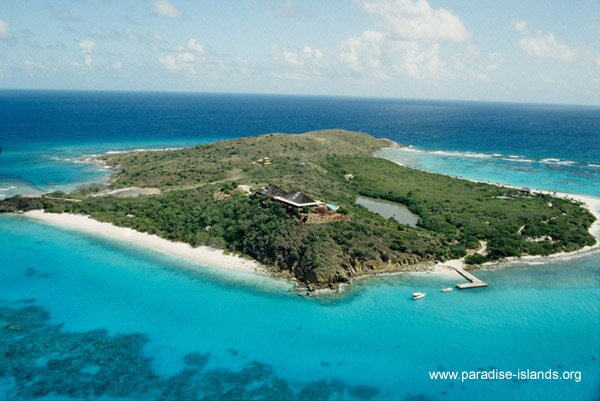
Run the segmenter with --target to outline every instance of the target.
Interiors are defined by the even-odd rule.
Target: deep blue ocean
[[[285,282],[191,266],[187,262],[82,233],[60,229],[14,216],[0,216],[0,399],[149,399],[242,398],[275,399],[600,400],[600,254],[479,272],[490,288],[442,294],[438,289],[456,284],[457,278],[426,275],[403,275],[365,280],[343,296],[330,299],[308,299],[297,296]],[[421,169],[474,179],[600,197],[600,108],[550,105],[255,95],[0,91],[0,198],[16,194],[64,190],[105,179],[107,171],[77,160],[82,156],[129,149],[175,147],[272,132],[298,133],[325,128],[355,129],[411,146],[380,152],[380,156]],[[580,372],[582,380],[430,380],[429,371],[490,371],[494,369]],[[417,303],[409,299],[413,291],[426,291],[431,295]]]

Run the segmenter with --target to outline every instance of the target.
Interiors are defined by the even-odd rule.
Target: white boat
[[[445,287],[447,288],[442,288],[441,291],[444,292],[449,292],[453,290],[453,288],[449,287]]]
[[[424,297],[428,294],[421,292],[416,292],[412,294],[412,298],[415,299],[419,299]]]

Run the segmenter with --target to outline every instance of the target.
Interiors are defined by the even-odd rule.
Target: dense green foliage
[[[219,142],[188,149],[159,152],[139,152],[106,156],[107,164],[120,167],[110,186],[117,188],[132,186],[160,188],[163,192],[159,195],[130,198],[95,196],[100,188],[87,188],[68,195],[56,194],[50,197],[34,199],[15,198],[0,203],[0,211],[23,210],[42,207],[49,211],[91,214],[94,218],[195,245],[211,245],[252,257],[277,271],[290,273],[303,282],[323,285],[346,280],[352,276],[373,272],[419,269],[427,262],[465,256],[467,249],[479,248],[482,240],[488,243],[486,255],[468,256],[473,263],[510,256],[570,251],[595,243],[587,230],[595,218],[577,203],[548,196],[522,197],[513,189],[472,182],[414,170],[368,155],[390,143],[364,134],[337,130],[297,135],[276,134]],[[234,190],[239,183],[256,188],[272,182],[288,190],[300,190],[315,198],[341,206],[337,218],[330,220],[309,219],[305,211],[285,208],[277,202],[258,195],[248,196]],[[357,194],[403,204],[420,217],[418,227],[414,228],[386,219],[355,204]],[[272,159],[272,165],[264,166],[255,161],[266,156]]]
[[[484,263],[488,260],[487,259],[484,255],[477,253],[465,257],[465,263],[471,265],[479,265]]]

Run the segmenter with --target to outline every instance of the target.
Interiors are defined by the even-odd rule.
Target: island
[[[57,192],[35,197],[19,196],[0,201],[0,212],[23,212],[42,209],[47,213],[65,213],[89,216],[95,220],[157,236],[165,240],[188,244],[192,247],[210,247],[257,261],[269,274],[291,279],[311,290],[336,286],[362,276],[381,273],[428,270],[437,262],[460,259],[471,265],[529,255],[546,255],[576,251],[596,243],[589,230],[596,218],[581,202],[522,189],[479,183],[409,168],[373,155],[382,148],[402,145],[363,133],[336,129],[297,134],[270,134],[216,142],[189,148],[121,153],[103,155],[96,160],[114,171],[108,183],[83,187],[69,194]]]

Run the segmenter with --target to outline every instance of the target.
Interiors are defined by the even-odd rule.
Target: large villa
[[[268,186],[261,188],[253,193],[267,196],[282,203],[296,208],[311,207],[325,205],[321,201],[312,199],[311,197],[300,191],[294,191],[288,192],[277,186],[272,184],[268,185]]]

